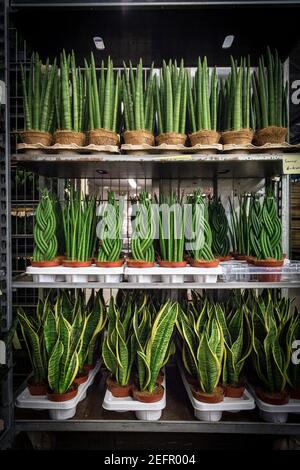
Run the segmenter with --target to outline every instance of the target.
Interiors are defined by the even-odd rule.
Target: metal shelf
[[[198,175],[204,178],[210,178],[217,176],[226,178],[239,177],[270,177],[283,175],[282,154],[255,153],[251,154],[197,154],[132,156],[128,155],[92,154],[37,154],[26,153],[12,155],[12,162],[41,175],[49,177],[74,178],[97,178],[105,176],[111,178],[171,178],[192,178]]]
[[[291,421],[283,424],[266,423],[260,420],[257,409],[249,412],[233,413],[224,412],[220,422],[201,422],[195,419],[192,406],[189,401],[177,368],[173,366],[167,366],[167,405],[159,421],[140,421],[136,419],[134,413],[130,412],[119,413],[107,411],[102,408],[102,404],[105,391],[105,378],[98,373],[95,383],[88,389],[87,398],[78,404],[76,415],[72,419],[63,421],[50,420],[47,411],[35,411],[15,408],[15,431],[53,431],[118,432],[134,432],[215,433],[293,435],[300,434],[300,422],[294,421],[298,415],[291,416]]]
[[[16,289],[17,288],[49,288],[62,289],[79,288],[102,289],[173,289],[177,290],[180,289],[246,289],[258,289],[269,288],[273,289],[282,288],[300,288],[300,281],[290,282],[292,281],[278,282],[260,282],[256,281],[248,282],[228,282],[206,283],[186,282],[181,284],[175,283],[136,283],[124,282],[118,283],[82,282],[77,283],[59,282],[47,283],[43,282],[39,283],[33,282],[31,276],[25,274],[21,274],[12,281],[12,288]]]

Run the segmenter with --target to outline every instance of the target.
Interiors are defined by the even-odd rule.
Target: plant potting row
[[[220,198],[205,198],[198,189],[188,196],[174,194],[153,196],[144,191],[131,200],[131,233],[130,252],[126,254],[128,267],[149,268],[154,267],[156,260],[161,267],[182,268],[189,263],[192,267],[207,268],[216,268],[219,263],[233,259],[246,261],[257,266],[278,267],[284,264],[284,256],[282,250],[282,231],[275,198],[272,189],[268,188],[264,196],[257,194],[245,194],[236,199],[229,199],[230,213],[228,218]],[[121,267],[126,259],[122,241],[122,225],[126,214],[121,197],[117,198],[111,190],[106,201],[97,203],[95,196],[86,196],[71,189],[66,190],[64,200],[61,204],[57,197],[45,189],[36,210],[34,233],[35,246],[31,263],[33,267],[47,268],[57,266],[61,264],[65,267],[89,267],[94,263],[97,267],[112,268]]]
[[[81,290],[71,293],[62,289],[58,295],[50,291],[45,297],[40,299],[36,311],[26,312],[19,307],[17,314],[34,373],[28,379],[28,389],[17,399],[17,406],[51,409],[51,402],[66,402],[75,398],[79,388],[87,381],[92,369],[101,361],[102,374],[106,375],[107,392],[102,406],[121,411],[126,397],[128,410],[154,410],[151,405],[167,400],[165,367],[171,356],[179,364],[188,393],[203,411],[241,410],[248,399],[254,408],[253,394],[258,404],[272,405],[265,418],[271,420],[272,412],[285,411],[283,407],[289,405],[291,411],[300,413],[300,366],[291,360],[293,342],[300,336],[300,315],[292,300],[285,298],[277,301],[270,291],[264,291],[259,297],[251,291],[246,291],[242,294],[232,293],[225,302],[216,302],[194,291],[191,298],[183,297],[180,302],[168,300],[162,303],[157,294],[151,295],[141,291],[137,293],[121,291],[106,304],[101,291],[91,294],[89,298]],[[47,396],[39,407],[40,396]],[[135,408],[136,401],[144,404],[139,408]]]
[[[77,66],[75,53],[67,54],[63,50],[59,59],[43,64],[36,52],[32,56],[29,71],[21,65],[24,109],[24,130],[18,133],[25,144],[43,144],[48,147],[54,144],[82,146],[93,144],[99,146],[118,146],[122,142],[133,145],[177,145],[181,146],[212,145],[219,143],[239,145],[253,143],[259,147],[267,143],[280,144],[287,139],[287,83],[284,77],[283,66],[277,52],[268,49],[265,56],[261,56],[256,70],[251,68],[250,57],[238,59],[231,58],[230,71],[227,76],[218,76],[216,67],[209,68],[206,57],[202,58],[189,70],[185,68],[183,59],[178,65],[176,61],[163,62],[161,69],[153,66],[145,72],[141,58],[137,65],[125,64],[123,70],[116,71],[110,58],[106,63],[96,64],[92,52],[89,60],[85,60],[84,67]]]

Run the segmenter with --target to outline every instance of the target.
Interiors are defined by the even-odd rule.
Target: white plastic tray
[[[280,281],[295,281],[300,278],[300,261],[294,261],[286,259],[282,267],[260,267],[248,264],[249,263],[239,263],[235,261],[222,263],[223,273],[222,277],[224,282],[243,281],[250,281],[268,280],[267,275],[278,275]],[[271,276],[270,281],[273,280]]]
[[[186,281],[190,282],[207,283],[216,283],[217,281],[218,275],[222,275],[223,271],[221,266],[213,268],[201,268],[188,266],[180,268],[175,268],[163,267],[156,265],[151,268],[137,268],[125,267],[125,275],[128,276],[130,282],[141,283],[163,282],[168,283],[178,283],[182,284]]]
[[[104,409],[111,411],[121,412],[130,411],[134,411],[137,419],[141,420],[150,421],[155,421],[160,419],[163,410],[166,406],[166,375],[164,369],[164,378],[162,384],[164,388],[164,392],[163,397],[160,401],[153,403],[145,403],[135,400],[131,397],[121,398],[115,398],[107,388],[102,405]]]
[[[98,362],[93,370],[89,371],[89,376],[86,382],[79,386],[77,395],[73,399],[63,402],[55,402],[48,400],[47,395],[39,396],[35,396],[31,395],[27,387],[21,393],[17,398],[15,405],[20,408],[25,408],[41,410],[49,410],[49,415],[52,420],[64,420],[72,418],[75,414],[78,403],[86,398],[87,389],[93,382],[96,375],[100,368],[100,362]]]
[[[288,414],[291,413],[300,414],[300,400],[290,398],[288,404],[282,405],[272,405],[265,402],[256,396],[254,388],[250,386],[251,392],[255,399],[256,404],[259,409],[260,416],[264,421],[272,423],[285,423],[288,418]]]
[[[123,266],[110,268],[98,267],[95,265],[88,267],[69,267],[59,266],[46,268],[42,267],[37,267],[27,266],[26,273],[33,276],[33,282],[67,282],[71,283],[82,282],[96,282],[117,283],[121,282],[124,269]]]
[[[203,421],[215,422],[221,420],[223,411],[236,412],[243,410],[250,410],[255,408],[255,403],[253,398],[249,391],[245,389],[243,396],[240,398],[236,398],[224,397],[223,401],[219,403],[212,404],[201,402],[195,399],[192,393],[190,386],[187,381],[183,370],[182,366],[179,366],[182,379],[186,390],[192,405],[194,409],[194,414],[197,419]]]

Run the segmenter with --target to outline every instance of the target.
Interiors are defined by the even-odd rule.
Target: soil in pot
[[[284,405],[288,403],[289,401],[289,393],[285,391],[281,392],[278,392],[274,393],[266,391],[259,387],[256,390],[256,394],[260,400],[261,399],[264,402],[273,405]]]
[[[132,131],[125,131],[123,135],[124,140],[125,144],[138,145],[142,145],[147,144],[151,146],[155,145],[154,144],[154,138],[153,134],[146,130],[136,130]]]
[[[48,390],[47,396],[50,401],[61,402],[68,401],[72,399],[77,395],[78,389],[78,385],[74,383],[73,383],[69,390],[65,393],[61,394],[57,393],[53,393],[53,392]]]
[[[86,382],[88,378],[88,371],[84,370],[84,371],[76,376],[74,380],[74,383],[78,385],[78,386]]]
[[[216,387],[213,392],[214,393],[207,393],[202,391],[197,388],[191,387],[192,393],[195,399],[202,402],[207,403],[218,403],[223,401],[224,397],[224,392],[222,388],[223,387]]]
[[[135,386],[133,389],[133,399],[144,403],[152,403],[160,401],[163,397],[164,392],[164,388],[161,384],[157,384],[153,392],[151,393],[147,391],[142,391],[138,390]]]
[[[213,130],[200,130],[198,131],[193,133],[189,135],[190,142],[192,147],[198,144],[203,145],[211,145],[216,144],[219,142],[220,138],[220,134],[217,132]]]
[[[102,145],[106,145],[119,146],[119,138],[118,134],[110,130],[99,128],[101,129],[97,129],[88,131],[88,144],[92,144],[101,146]]]
[[[162,267],[169,267],[175,268],[186,267],[187,263],[187,261],[180,261],[178,262],[158,260],[158,264]]]
[[[124,264],[124,259],[119,259],[121,260],[113,261],[97,261],[96,259],[95,263],[97,267],[104,267],[109,268],[118,267],[122,267]]]
[[[170,133],[164,133],[160,134],[155,138],[157,145],[165,144],[170,145],[185,145],[186,139],[186,135],[172,132],[168,132]]]
[[[23,143],[31,145],[40,144],[42,144],[46,146],[51,146],[52,144],[52,135],[49,133],[36,130],[28,130],[19,133],[21,139]]]
[[[106,382],[108,390],[111,392],[114,397],[119,398],[123,398],[131,396],[132,392],[132,384],[130,383],[126,385],[123,386],[119,384],[110,376],[108,376]]]
[[[35,382],[33,377],[30,377],[27,381],[27,386],[29,391],[31,395],[36,396],[42,396],[47,395],[48,387],[46,383],[37,383]]]
[[[288,132],[287,128],[276,126],[269,126],[269,127],[256,131],[254,137],[253,141],[254,145],[259,146],[261,146],[269,143],[272,144],[281,144],[285,142],[286,141],[287,133]]]
[[[245,386],[243,385],[223,385],[224,395],[225,397],[236,398],[241,398],[243,395],[245,390]]]
[[[128,259],[127,262],[127,266],[133,268],[149,268],[154,267],[155,263],[150,261],[150,262],[142,260]]]
[[[71,145],[75,144],[81,147],[85,145],[85,134],[82,132],[78,132],[66,130],[57,130],[54,134],[54,139],[56,144],[67,145]]]
[[[222,133],[221,138],[223,144],[226,145],[231,145],[229,144],[238,145],[246,145],[252,143],[253,133],[254,132],[249,129],[240,129],[242,130],[234,131],[226,131]]]
[[[206,268],[213,268],[218,266],[220,262],[219,259],[209,260],[199,260],[191,259],[190,262],[191,266],[195,267]]]
[[[55,260],[43,261],[35,261],[31,260],[31,266],[34,267],[39,267],[43,268],[49,267],[53,267],[61,265],[61,261],[57,258],[53,259]]]
[[[92,262],[92,260],[82,261],[68,260],[64,259],[62,264],[63,264],[64,267],[75,267],[73,268],[80,267],[87,267],[91,266]]]

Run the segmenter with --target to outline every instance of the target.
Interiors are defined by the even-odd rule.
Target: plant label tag
[[[283,163],[283,173],[286,174],[300,174],[300,154],[293,154],[289,155],[285,155],[282,157]]]
[[[6,346],[4,342],[5,341],[0,340],[0,365],[5,365],[6,363]]]

